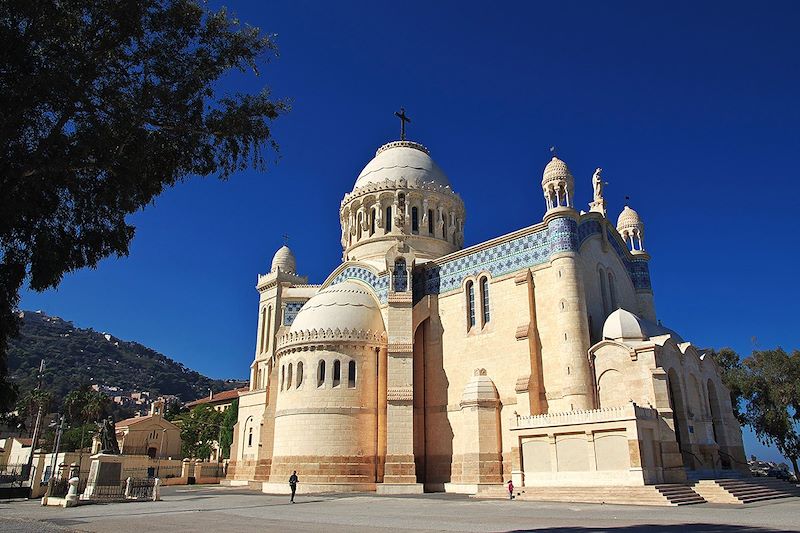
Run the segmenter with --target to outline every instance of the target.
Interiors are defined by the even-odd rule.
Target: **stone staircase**
[[[703,503],[706,501],[688,486],[675,484],[654,485],[629,487],[624,486],[614,487],[527,487],[515,490],[515,499],[523,501],[538,501],[635,505],[676,506]],[[483,489],[473,497],[477,498],[500,499],[509,499],[506,486],[491,486]]]
[[[800,496],[800,488],[796,485],[774,478],[762,477],[738,478],[702,479],[692,483],[691,488],[709,502],[716,503],[741,504]]]

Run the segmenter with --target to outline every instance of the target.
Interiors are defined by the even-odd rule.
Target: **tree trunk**
[[[800,481],[800,469],[798,469],[798,458],[799,457],[793,456],[789,458],[793,466],[794,472],[796,478],[796,482]]]

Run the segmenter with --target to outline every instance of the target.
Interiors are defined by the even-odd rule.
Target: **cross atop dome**
[[[401,141],[404,141],[406,139],[405,134],[405,126],[406,122],[410,123],[411,119],[407,116],[406,117],[405,111],[403,107],[401,107],[399,112],[393,113],[400,119],[401,123]]]

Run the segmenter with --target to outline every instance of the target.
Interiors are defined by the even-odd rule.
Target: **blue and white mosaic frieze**
[[[340,283],[349,279],[353,279],[361,281],[370,286],[377,295],[380,302],[386,303],[388,295],[388,276],[378,276],[371,271],[365,268],[356,266],[348,266],[333,279],[331,284],[335,284]]]
[[[621,239],[618,233],[611,228],[607,226],[607,239],[611,246],[615,251],[627,270],[635,289],[651,289],[651,283],[648,262],[643,260],[633,260],[629,259],[629,252],[627,247]],[[591,219],[580,223],[577,232],[578,242],[582,245],[585,240],[594,235],[601,233],[603,225],[597,220]]]
[[[284,306],[284,315],[283,326],[291,326],[297,315],[303,306],[305,302],[287,302]]]
[[[561,250],[564,246],[570,246],[574,239],[567,233],[575,229],[566,224],[551,224],[548,228],[513,239],[442,264],[425,268],[414,280],[414,289],[415,297],[420,298],[426,294],[444,293],[459,288],[463,279],[483,271],[488,272],[494,277],[546,262],[555,249]]]
[[[601,232],[603,226],[598,220],[588,220],[578,225],[572,218],[558,218],[551,221],[546,229],[525,235],[441,264],[433,264],[422,269],[413,279],[415,301],[425,295],[445,293],[459,288],[465,278],[483,272],[489,272],[493,278],[547,262],[552,255],[563,252],[578,251],[582,243],[591,236]],[[633,282],[635,289],[650,288],[649,268],[647,262],[628,259],[628,252],[618,236],[609,231],[609,240],[625,266]]]

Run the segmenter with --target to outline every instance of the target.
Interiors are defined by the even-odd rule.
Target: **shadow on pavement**
[[[781,529],[759,528],[747,526],[700,523],[685,523],[683,524],[647,524],[628,526],[596,527],[566,527],[510,530],[506,533],[546,532],[553,533],[599,533],[609,531],[628,533],[684,533],[690,531],[709,533],[772,533],[786,531]]]

